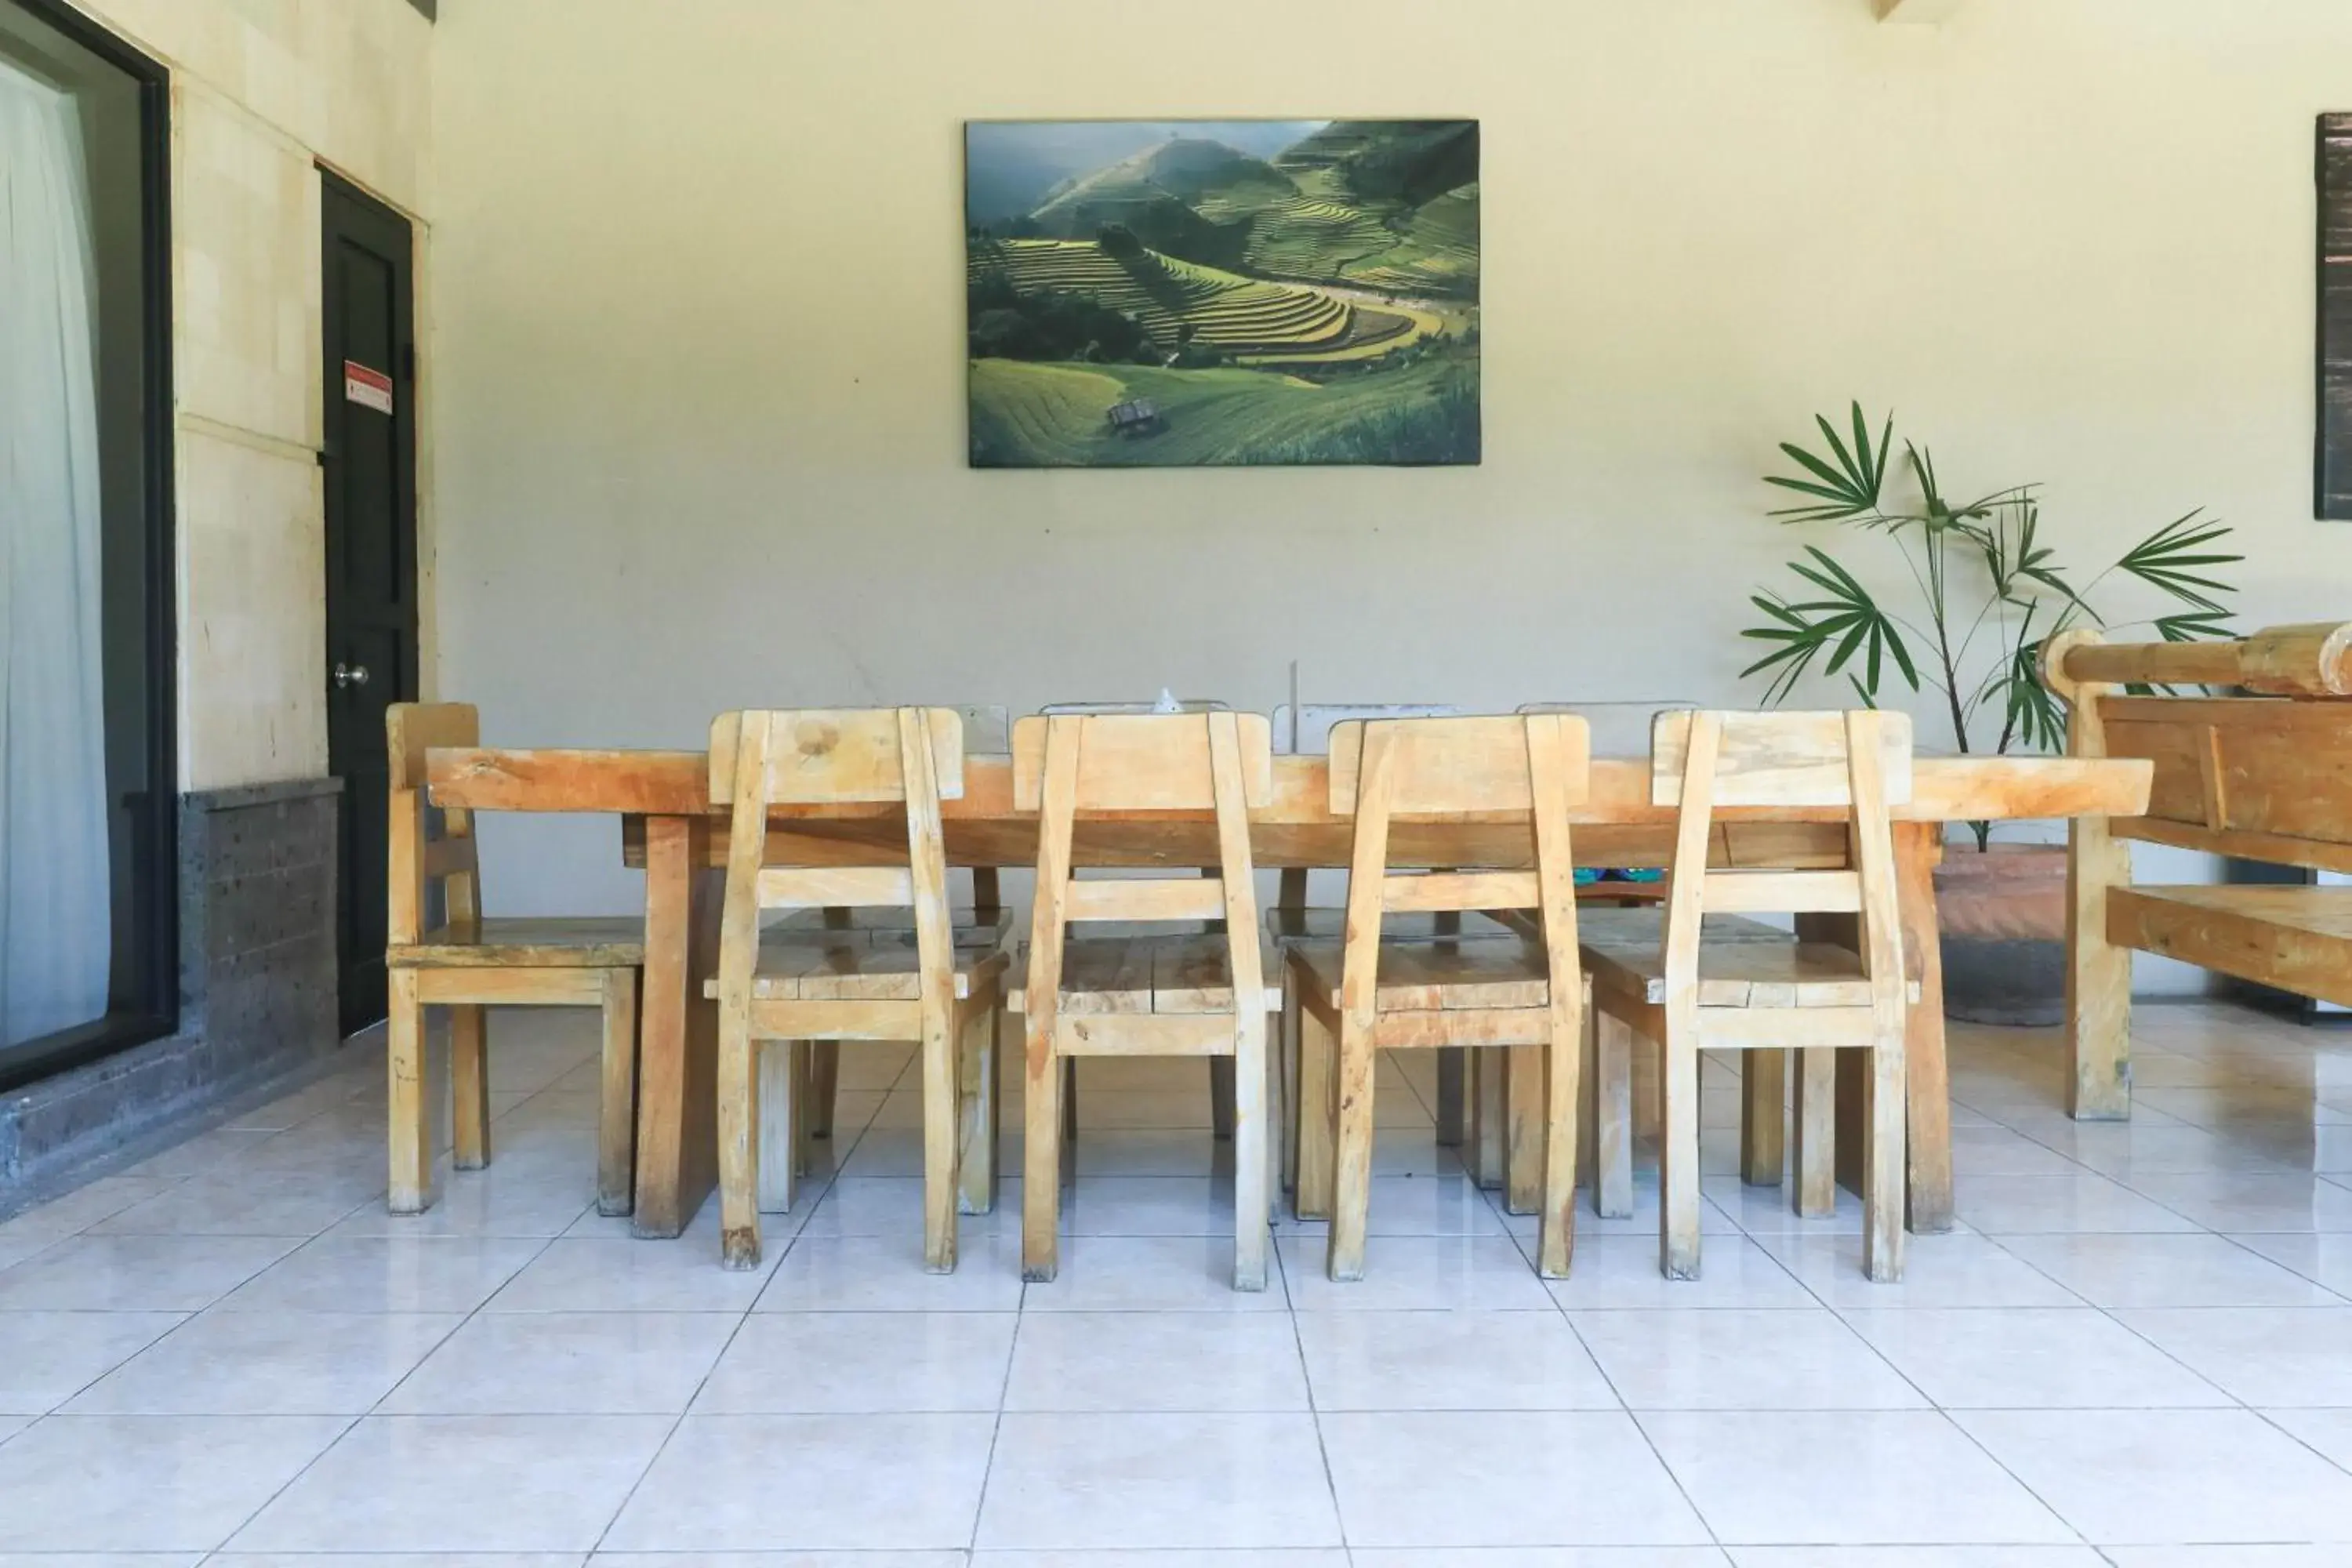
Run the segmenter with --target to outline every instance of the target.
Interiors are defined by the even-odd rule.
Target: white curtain
[[[95,1019],[107,1011],[110,921],[102,695],[98,432],[94,383],[95,278],[85,163],[75,104],[68,96],[0,61],[0,1045],[16,1043]]]

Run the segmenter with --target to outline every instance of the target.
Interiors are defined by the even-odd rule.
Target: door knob
[[[332,682],[338,689],[366,686],[370,678],[370,672],[365,665],[348,665],[339,661],[334,665],[331,674]]]

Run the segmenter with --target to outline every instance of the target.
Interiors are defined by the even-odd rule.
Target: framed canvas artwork
[[[1480,460],[1479,142],[1476,121],[971,121],[965,130],[970,463],[980,468],[1104,468],[1307,464],[1471,465]]]
[[[2352,113],[2322,115],[2318,129],[2318,279],[2317,406],[2315,511],[2319,519],[2352,520]]]

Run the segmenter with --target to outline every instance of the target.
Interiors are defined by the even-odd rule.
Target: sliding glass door
[[[48,0],[0,0],[0,1090],[170,1029],[174,1010],[168,299],[165,93],[161,69]]]

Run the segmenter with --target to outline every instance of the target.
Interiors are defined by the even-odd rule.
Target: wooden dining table
[[[624,861],[646,871],[646,964],[642,990],[634,1232],[643,1237],[676,1237],[692,1220],[716,1183],[716,1005],[703,998],[703,979],[714,972],[728,825],[725,801],[713,802],[705,752],[682,751],[462,748],[428,753],[429,796],[436,805],[489,811],[615,815],[622,819]],[[1948,822],[2140,816],[2147,809],[2152,767],[2147,760],[1919,755],[1909,802],[1894,808],[1905,948],[1921,985],[1908,1025],[1909,1227],[1918,1233],[1950,1229],[1953,1211],[1948,1085],[1933,873]],[[1587,797],[1571,814],[1574,858],[1582,867],[1664,867],[1671,858],[1674,809],[1651,803],[1651,762],[1646,758],[1594,758]],[[1329,810],[1327,758],[1294,754],[1276,758],[1273,803],[1252,819],[1253,850],[1261,868],[1344,868],[1349,862],[1351,822]],[[1012,759],[978,753],[965,758],[963,792],[941,807],[949,861],[962,868],[1024,868],[1034,865],[1037,816],[1015,808]],[[893,805],[778,807],[772,816],[768,861],[800,866],[858,864],[905,853],[904,815]],[[1216,862],[1215,824],[1206,811],[1137,813],[1082,820],[1072,850],[1077,867],[1199,866]],[[1721,810],[1712,853],[1719,864],[1828,868],[1846,864],[1846,827],[1832,812]],[[1531,832],[1525,819],[1459,815],[1393,825],[1390,863],[1443,868],[1530,865]]]

